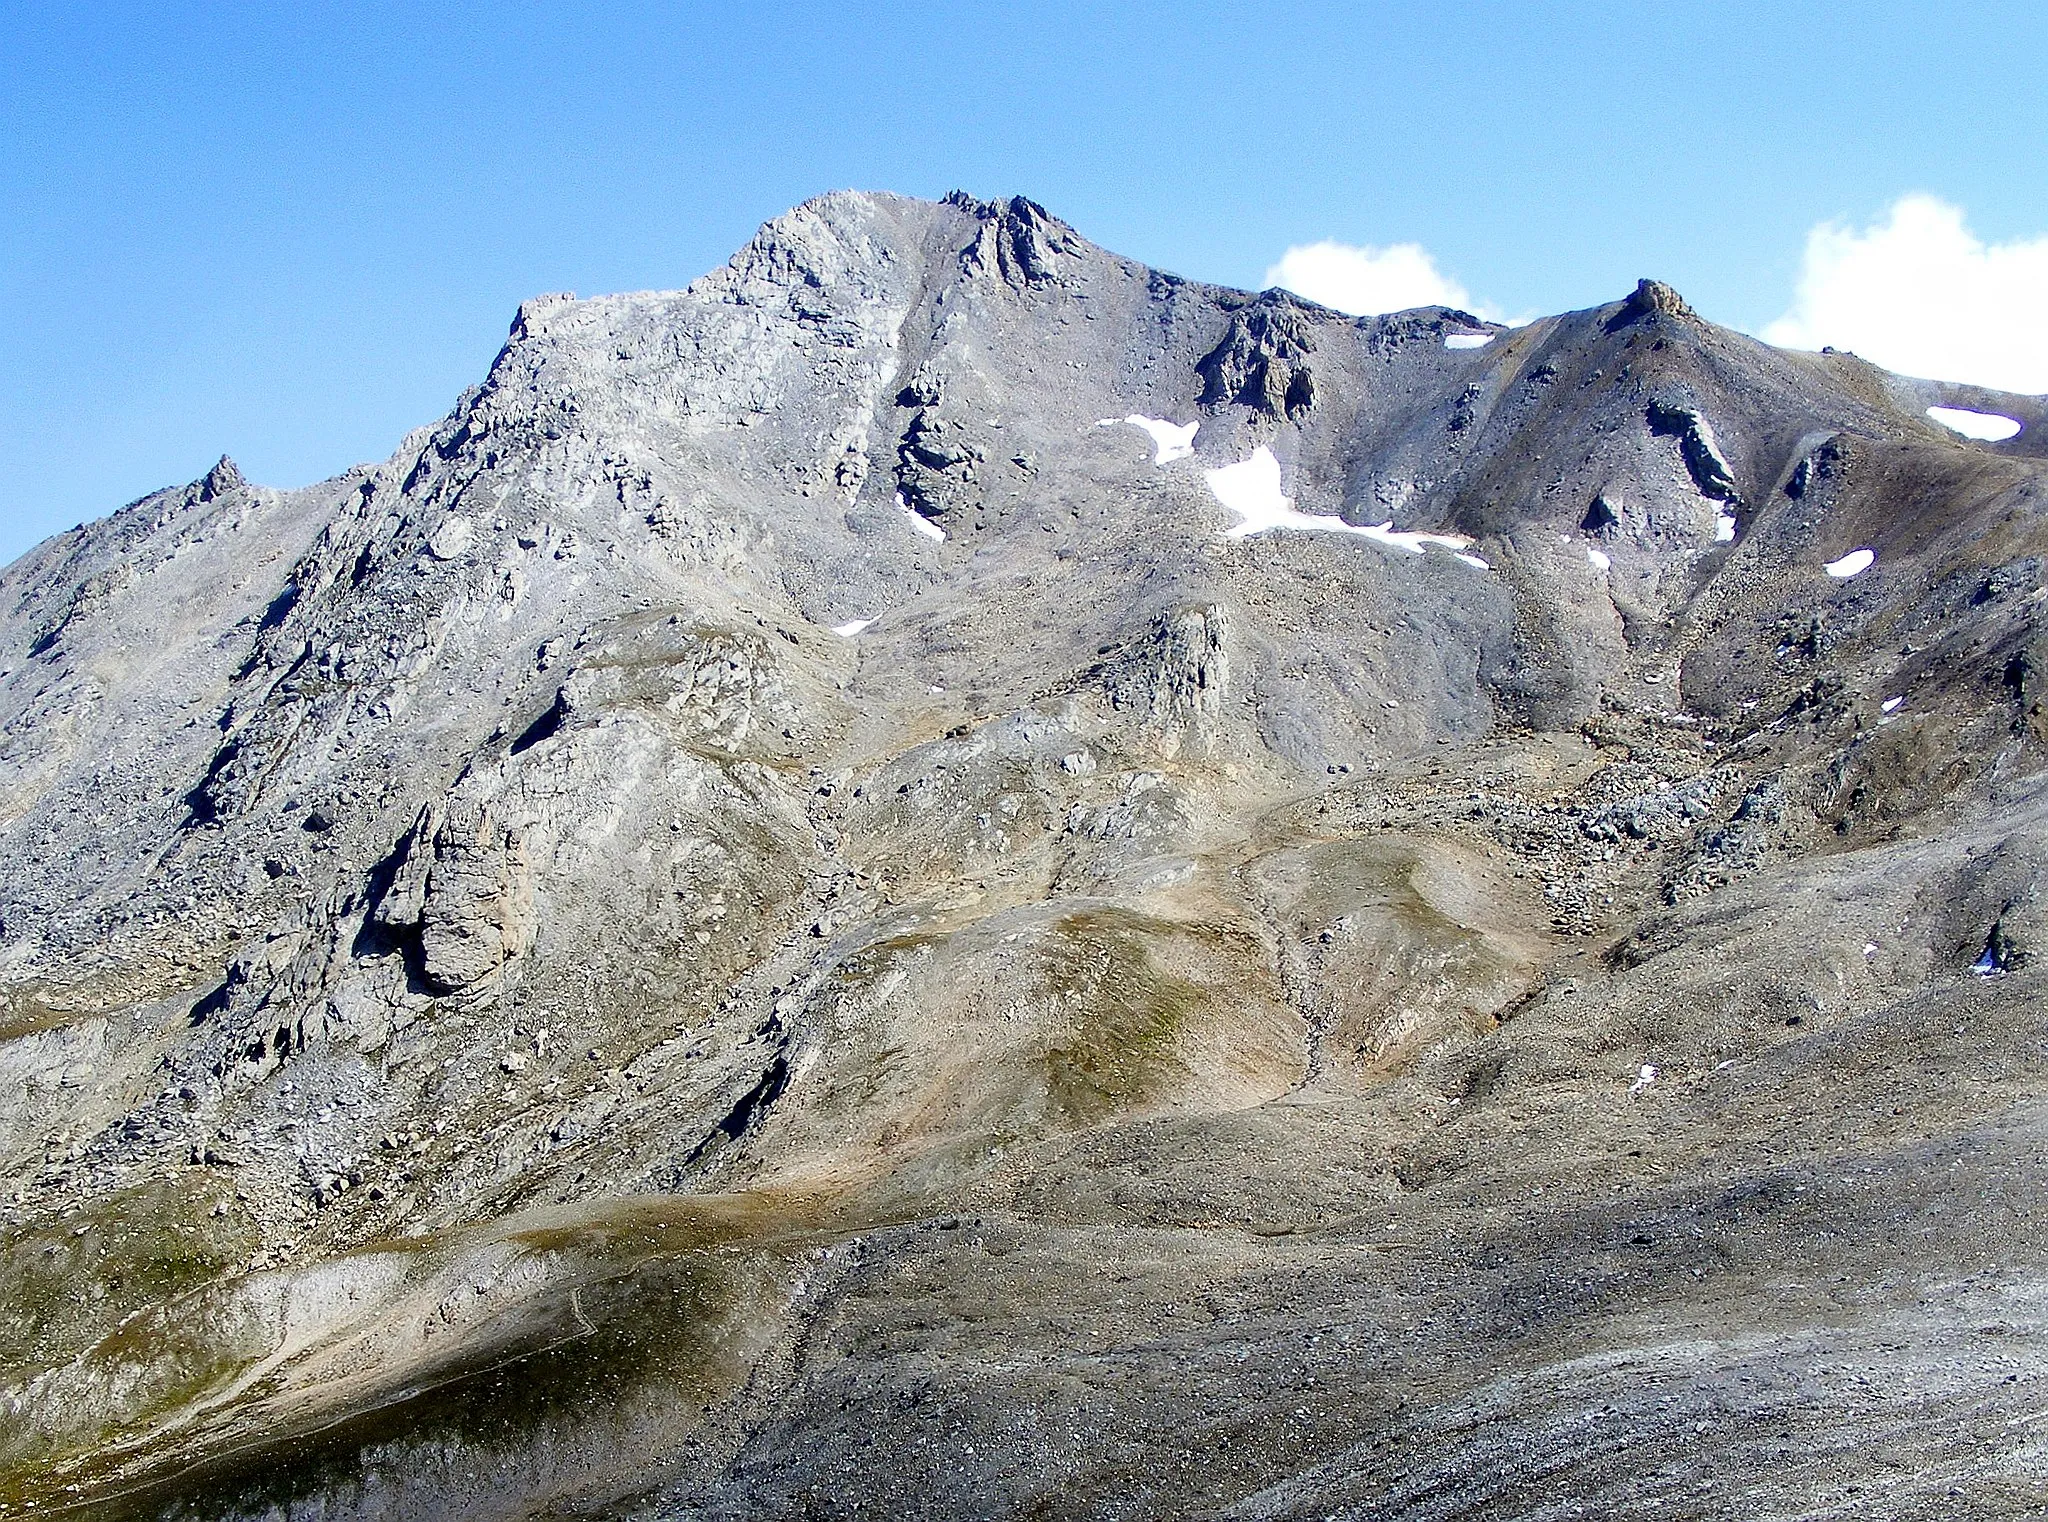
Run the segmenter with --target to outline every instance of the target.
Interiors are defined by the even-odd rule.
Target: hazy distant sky
[[[1413,277],[1418,265],[1505,317],[1614,299],[1645,273],[1673,282],[1707,317],[1792,342],[1822,342],[1846,324],[1886,344],[1899,280],[1935,294],[1895,323],[1900,352],[1941,358],[1946,330],[2013,319],[2047,343],[2048,5],[2029,3],[1463,3],[656,5],[585,5],[0,5],[0,556],[233,454],[253,480],[295,486],[384,454],[481,376],[524,295],[680,286],[725,259],[766,217],[833,186],[1031,195],[1105,246],[1192,277],[1256,287],[1294,250],[1329,241],[1369,304],[1384,273]]]

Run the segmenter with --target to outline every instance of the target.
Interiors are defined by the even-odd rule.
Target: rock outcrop
[[[1300,423],[1315,404],[1315,379],[1308,360],[1316,349],[1316,319],[1311,309],[1287,293],[1273,290],[1233,313],[1226,336],[1197,366],[1204,383],[1199,402],[1210,409],[1238,404],[1271,419]]]
[[[445,809],[429,806],[404,843],[396,869],[371,918],[390,931],[417,936],[419,978],[431,993],[453,995],[475,990],[502,973],[526,953],[533,941],[534,898],[531,871],[521,836],[494,817],[486,805],[459,802]]]

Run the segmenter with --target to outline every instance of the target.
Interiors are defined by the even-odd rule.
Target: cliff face
[[[2034,966],[2044,857],[2043,402],[1890,376],[1846,355],[1787,354],[1703,322],[1667,287],[1509,331],[1439,308],[1367,319],[1183,281],[1102,252],[1033,203],[837,194],[795,209],[688,291],[525,304],[487,380],[384,463],[290,494],[251,486],[231,464],[39,547],[0,579],[0,1410],[0,1509],[194,1517],[925,1515],[1537,1516],[2016,1515],[2048,1499],[2037,1435],[2043,1060]],[[1991,410],[2027,425],[2008,443],[1969,442],[1928,417],[1930,404]]]

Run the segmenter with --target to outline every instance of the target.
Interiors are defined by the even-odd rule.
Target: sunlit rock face
[[[488,377],[387,461],[296,493],[251,486],[230,463],[38,547],[0,580],[0,1514],[210,1518],[933,1516],[2012,1516],[2048,1506],[2040,1433],[2044,1072],[2038,997],[2048,715],[2042,401],[1897,378],[1846,356],[1785,353],[1703,322],[1668,286],[1510,330],[1439,308],[1368,318],[1184,281],[1104,252],[1033,203],[833,194],[792,211],[687,291],[527,302]]]

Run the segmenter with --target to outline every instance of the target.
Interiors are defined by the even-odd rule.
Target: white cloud
[[[1793,309],[1762,331],[1767,342],[1811,350],[1826,345],[1847,349],[1898,373],[2031,393],[2048,392],[2048,236],[1988,246],[1968,229],[1962,210],[1929,195],[1908,195],[1892,205],[1888,222],[1860,231],[1831,223],[1817,226],[1810,232]]]
[[[1383,246],[1356,246],[1325,240],[1289,248],[1263,276],[1266,287],[1280,286],[1309,299],[1351,315],[1372,315],[1431,305],[1447,306],[1494,318],[1493,309],[1475,303],[1465,287],[1438,269],[1432,255],[1418,243],[1406,243]]]

